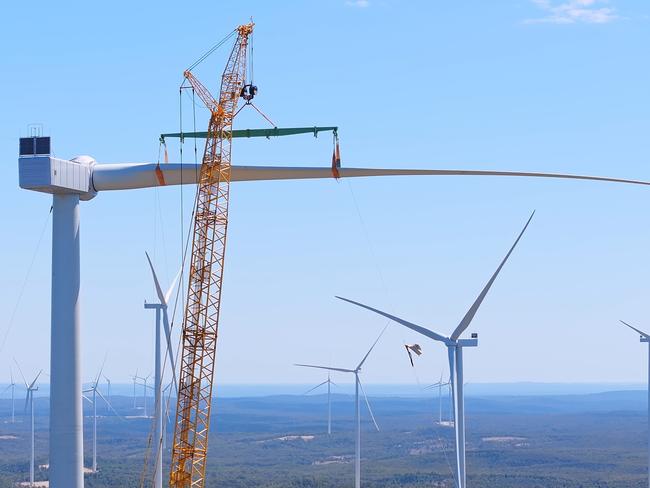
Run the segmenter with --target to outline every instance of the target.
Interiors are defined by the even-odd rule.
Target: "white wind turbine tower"
[[[533,212],[510,249],[473,304],[451,335],[447,337],[423,327],[358,302],[341,297],[337,298],[372,311],[390,319],[436,341],[441,342],[447,347],[452,391],[457,469],[456,475],[459,488],[466,488],[465,426],[464,403],[463,354],[463,347],[475,347],[479,344],[477,334],[472,334],[472,339],[460,339],[461,334],[467,329],[495,280],[526,230],[533,217]]]
[[[450,381],[443,382],[441,374],[440,380],[437,382],[426,387],[428,389],[438,388],[438,398],[439,416],[438,425],[443,426],[442,415],[442,388],[445,386],[449,386],[451,385]]]
[[[327,380],[306,391],[304,394],[306,395],[314,391],[324,385],[327,385],[327,392],[328,414],[328,435],[331,435],[331,387],[334,383],[331,381],[330,372],[328,372]]]
[[[155,447],[154,488],[162,488],[163,481],[162,476],[162,449],[164,444],[163,433],[164,418],[163,417],[162,372],[161,337],[161,317],[165,333],[167,349],[171,367],[171,374],[175,381],[175,368],[174,353],[171,341],[171,331],[168,313],[168,305],[174,288],[180,276],[182,269],[178,272],[166,293],[164,294],[149,255],[145,253],[150,267],[159,303],[144,303],[145,309],[154,309],[156,313],[155,340],[155,362],[154,385],[155,409],[154,420],[154,443]],[[146,379],[145,381],[145,417],[146,415]]]
[[[363,393],[364,398],[373,423],[377,431],[380,431],[372,411],[367,397],[359,378],[359,374],[363,365],[388,326],[388,324],[381,332],[371,347],[362,359],[355,369],[347,369],[325,366],[302,364],[295,364],[295,366],[314,368],[338,372],[354,374],[355,380],[355,421],[356,425],[355,448],[355,488],[360,488],[361,484],[360,478],[361,454],[361,428],[360,413],[359,390]]]
[[[647,343],[649,347],[648,350],[648,484],[650,488],[650,335],[644,332],[621,320],[620,322],[628,327],[633,330],[640,334],[640,342]]]
[[[6,391],[11,390],[11,424],[15,423],[15,386],[16,386],[13,375],[13,372],[10,366],[10,379],[11,381],[9,385],[3,391],[3,395]]]
[[[137,385],[137,381],[140,377],[138,375],[138,370],[137,368],[135,374],[131,376],[133,383],[133,409],[137,409],[137,395],[136,391]]]
[[[148,417],[147,410],[147,389],[151,387],[148,386],[148,381],[151,376],[151,374],[150,374],[145,377],[141,377],[138,379],[142,380],[143,392],[143,415],[145,418]]]
[[[52,157],[49,137],[27,137],[19,140],[19,184],[22,189],[52,194],[51,334],[50,429],[49,455],[51,488],[83,488],[82,386],[80,363],[80,219],[80,201],[90,200],[102,192],[197,183],[201,164],[177,164],[133,163],[99,164],[91,156],[79,156],[69,160]],[[650,185],[650,182],[606,177],[563,174],[489,170],[304,167],[232,165],[231,182],[285,180],[331,179],[384,176],[505,176],[574,179]],[[309,133],[314,131],[310,128],[301,133]]]
[[[93,411],[93,424],[92,465],[91,469],[93,473],[97,473],[97,396],[99,396],[114,413],[119,416],[110,403],[99,390],[99,382],[103,369],[104,365],[102,364],[101,368],[95,379],[91,384],[90,388],[82,392],[85,393],[92,393],[92,399],[85,398],[92,403]]]
[[[31,427],[30,432],[30,473],[29,486],[34,486],[35,460],[35,430],[34,407],[33,393],[39,389],[35,384],[42,372],[41,369],[32,382],[28,384],[19,366],[17,365],[26,388],[26,394],[24,410],[27,411],[28,405],[30,409],[30,423]]]

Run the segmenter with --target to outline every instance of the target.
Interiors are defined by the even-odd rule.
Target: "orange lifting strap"
[[[332,174],[335,179],[339,179],[340,177],[339,169],[341,168],[341,164],[339,142],[338,133],[334,131],[334,147],[332,157]]]

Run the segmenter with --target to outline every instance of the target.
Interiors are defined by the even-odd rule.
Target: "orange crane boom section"
[[[189,70],[184,73],[185,78],[210,111],[210,119],[200,174],[194,217],[192,246],[188,290],[181,339],[182,343],[175,428],[170,471],[170,488],[204,488],[214,369],[215,365],[228,220],[229,190],[231,175],[232,122],[246,77],[247,47],[255,24],[251,23],[237,27],[237,37],[221,79],[219,99],[215,99]]]

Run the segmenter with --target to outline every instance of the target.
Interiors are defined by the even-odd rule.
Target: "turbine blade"
[[[145,254],[147,258],[152,274],[157,294],[160,301],[162,305],[166,305],[165,296],[160,285],[159,281],[154,268],[151,260],[147,252],[145,250]]]
[[[306,395],[324,385],[328,383],[328,381],[325,381],[312,388],[303,393],[303,395]]]
[[[27,390],[26,397],[25,396],[24,413],[28,412],[27,411],[27,408],[29,403],[29,399],[31,391],[29,390]]]
[[[24,375],[16,359],[14,357],[14,361],[17,367],[22,378],[26,388],[28,388],[28,384]]]
[[[10,377],[12,386],[14,384],[14,380],[13,373],[11,366],[10,367]]]
[[[172,375],[175,392],[178,393],[178,389],[176,377],[176,367],[174,353],[174,349],[172,345],[171,338],[171,330],[168,317],[168,310],[166,306],[164,306],[162,312],[163,310],[163,327],[165,335],[166,343],[166,347],[168,355],[170,362],[170,366],[172,371]]]
[[[361,361],[358,365],[355,371],[359,371],[362,366],[365,362],[368,357],[390,324],[391,323],[387,323],[382,330],[377,338]]]
[[[34,379],[28,387],[29,390],[31,390],[36,382],[42,373],[44,371],[41,369]]]
[[[181,265],[178,272],[172,282],[166,294],[165,295],[165,305],[169,304],[169,300],[178,280],[180,277],[183,270],[183,266]]]
[[[82,398],[86,400],[90,403],[92,404],[93,403],[92,400],[90,400],[87,396],[83,395],[82,394]]]
[[[135,189],[162,186],[158,175],[162,170],[164,185],[196,184],[200,173],[200,164],[190,164],[168,163],[163,166],[153,163],[96,164],[92,169],[93,186],[97,191]],[[343,168],[338,169],[339,178],[390,176],[490,176],[568,179],[624,183],[640,185],[650,185],[648,181],[596,176],[554,173],[486,170],[380,168]],[[297,180],[306,179],[333,179],[332,167],[241,166],[233,166],[231,178],[232,182],[243,181]]]
[[[648,338],[650,338],[650,335],[640,330],[625,322],[621,320],[620,321],[620,322],[638,333],[642,336]]]
[[[536,212],[533,211],[511,248],[501,262],[497,269],[479,295],[468,311],[450,337],[453,340],[457,340],[463,332],[467,329],[482,303],[501,270],[514,250],[527,228],[533,217]]]
[[[434,340],[447,343],[449,339],[430,330],[397,317],[382,311],[374,308],[355,301],[338,296],[335,297],[339,299],[374,312],[415,331]]]
[[[349,373],[353,373],[356,371],[349,369],[337,368],[331,367],[314,365],[302,364],[294,364],[294,366],[305,367],[321,369],[332,371],[335,371]]]
[[[380,430],[376,421],[372,410],[368,399],[360,379],[358,380],[360,388],[362,392],[369,412],[374,425],[377,431],[381,431]]]
[[[98,389],[96,392],[100,397],[107,405],[110,409],[110,410],[114,412],[116,416],[120,418],[122,420],[124,420],[120,415],[113,407],[111,404]]]
[[[107,352],[104,357],[103,361],[98,374],[97,375],[95,379],[94,386],[96,387],[98,383],[100,378],[102,375],[105,364],[107,357]]]

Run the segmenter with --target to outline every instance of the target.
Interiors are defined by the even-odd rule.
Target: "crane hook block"
[[[255,96],[257,93],[258,89],[256,85],[251,84],[247,84],[242,87],[240,95],[247,103],[251,101]]]

